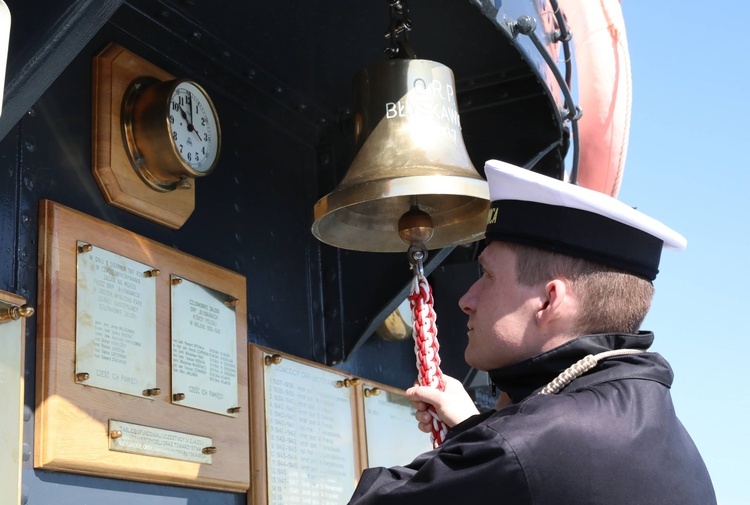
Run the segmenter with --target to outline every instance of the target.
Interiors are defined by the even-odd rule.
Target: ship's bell
[[[471,163],[461,133],[453,74],[449,68],[437,62],[415,59],[394,59],[379,62],[357,73],[354,79],[354,111],[355,139],[358,151],[347,173],[336,189],[315,204],[312,232],[321,241],[340,248],[378,252],[403,252],[407,250],[409,230],[403,240],[399,233],[399,220],[411,210],[418,218],[402,220],[402,224],[416,221],[416,227],[433,226],[434,232],[425,246],[433,249],[475,241],[483,237],[489,203],[488,185]],[[418,216],[426,214],[427,224]]]

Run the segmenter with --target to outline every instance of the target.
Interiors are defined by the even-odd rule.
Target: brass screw
[[[6,309],[0,310],[0,322],[5,321],[10,319],[14,320],[18,320],[22,317],[27,318],[34,314],[34,308],[28,305],[24,304],[19,307],[17,306],[13,306]]]
[[[202,449],[202,453],[207,455],[214,454],[217,452],[217,448],[213,446],[208,446],[210,447],[205,447]]]
[[[148,278],[155,277],[159,276],[161,272],[160,271],[159,269],[154,269],[143,272],[143,276]]]
[[[186,190],[191,188],[192,186],[190,182],[186,176],[181,176],[179,180],[176,185],[176,188],[182,190]]]
[[[277,365],[281,363],[282,361],[282,357],[278,354],[274,354],[272,355],[266,355],[264,359],[265,365],[269,366],[273,364]]]
[[[110,436],[112,439],[116,439],[122,437],[122,431],[118,430],[111,430],[110,432]]]
[[[359,385],[361,381],[360,379],[355,377],[356,378],[347,378],[343,380],[340,380],[336,382],[336,388],[355,386],[355,385]]]
[[[376,396],[378,396],[381,392],[379,388],[375,387],[373,388],[366,388],[364,389],[364,393],[365,397]]]
[[[142,394],[145,396],[157,396],[161,394],[161,392],[160,388],[152,388],[144,390]]]
[[[173,286],[174,284],[175,286],[181,284],[183,280],[180,278],[173,278],[171,282]]]
[[[181,401],[185,399],[185,394],[183,393],[174,393],[172,397],[173,399],[173,401]]]
[[[240,412],[241,408],[242,407],[232,407],[228,409],[227,408],[227,413],[233,414],[238,413]]]
[[[93,246],[90,244],[84,244],[80,246],[79,245],[77,249],[79,253],[84,253],[89,252],[93,250]]]
[[[35,309],[29,305],[25,304],[23,304],[17,309],[20,316],[24,318],[27,318],[31,316],[35,313]]]
[[[232,307],[236,306],[239,302],[240,301],[236,298],[232,298],[227,300],[223,303],[228,307]]]
[[[87,381],[90,377],[89,373],[83,372],[78,372],[80,373],[76,373],[76,381],[80,382]]]

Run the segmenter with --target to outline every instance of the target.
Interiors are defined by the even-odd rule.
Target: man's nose
[[[475,282],[458,301],[459,306],[462,311],[467,314],[473,314],[475,311],[475,299],[474,292],[476,284]]]

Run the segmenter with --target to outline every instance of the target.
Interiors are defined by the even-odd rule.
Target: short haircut
[[[517,282],[522,285],[533,286],[558,278],[566,278],[581,308],[574,333],[578,335],[601,333],[637,333],[650,308],[654,290],[653,284],[647,279],[607,266],[582,259],[529,246],[511,243],[506,243],[516,256]]]

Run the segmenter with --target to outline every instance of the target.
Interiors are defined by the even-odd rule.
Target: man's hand
[[[406,390],[406,395],[412,402],[417,411],[415,415],[420,430],[430,434],[432,425],[432,414],[427,410],[430,405],[434,406],[439,417],[448,427],[452,427],[470,417],[479,413],[476,407],[460,381],[448,376],[444,376],[445,386],[445,392],[428,386],[414,386]]]

